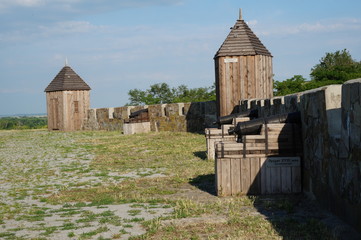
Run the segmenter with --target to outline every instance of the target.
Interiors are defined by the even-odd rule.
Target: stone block
[[[114,108],[113,117],[116,119],[121,119],[125,120],[129,119],[128,108],[130,107],[126,106],[123,106],[125,107],[118,107]]]
[[[151,119],[164,116],[165,114],[164,115],[164,111],[163,107],[164,108],[162,104],[158,104],[156,105],[150,105],[148,106],[148,110],[149,118]]]
[[[189,109],[187,113],[187,119],[191,119],[198,118],[204,115],[205,111],[204,106],[205,105],[201,102],[190,103]]]
[[[262,112],[264,117],[268,117],[271,116],[271,100],[269,99],[265,99],[264,102],[264,104]]]
[[[248,100],[241,100],[240,103],[240,108],[241,112],[247,111],[248,109]]]
[[[271,110],[271,114],[274,115],[280,114],[284,113],[284,97],[276,97],[271,100],[272,101]]]
[[[206,101],[208,102],[204,102],[205,106],[205,114],[208,115],[212,115],[216,116],[217,114],[217,108],[216,101]]]
[[[179,116],[180,110],[180,105],[178,103],[174,103],[172,104],[166,104],[164,107],[165,114],[164,115],[168,117],[171,116]]]
[[[325,92],[325,101],[327,117],[328,129],[330,136],[337,136],[341,135],[341,101],[342,85],[330,85],[326,87]]]
[[[123,129],[123,133],[126,135],[136,134],[143,133],[147,133],[151,131],[150,124],[150,122],[144,122],[140,123],[128,123],[124,124]]]
[[[284,105],[285,113],[292,112],[293,112],[299,111],[299,105],[298,107],[299,101],[299,94],[291,94],[293,95],[288,95],[284,97]]]
[[[101,109],[96,109],[96,114],[98,122],[104,122],[109,121],[109,109],[107,108],[99,108]]]
[[[84,122],[82,128],[84,130],[97,130],[99,129],[99,125],[97,120],[96,109],[89,109],[88,112],[88,118],[84,120]]]

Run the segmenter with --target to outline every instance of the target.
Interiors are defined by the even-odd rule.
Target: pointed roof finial
[[[240,7],[239,12],[239,20],[242,20],[242,9]]]
[[[68,66],[68,60],[66,56],[65,61],[65,66]]]

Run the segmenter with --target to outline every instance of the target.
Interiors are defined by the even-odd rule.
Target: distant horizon
[[[25,114],[21,113],[23,114],[0,114],[0,118],[9,117],[42,117],[47,116],[47,113],[31,113]]]

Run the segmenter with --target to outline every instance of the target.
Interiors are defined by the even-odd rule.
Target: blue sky
[[[128,91],[135,88],[144,89],[155,83],[165,82],[174,87],[184,84],[190,87],[200,87],[211,86],[214,81],[214,55],[238,18],[238,9],[242,8],[243,18],[273,55],[275,80],[284,80],[297,74],[309,78],[310,69],[328,52],[345,49],[349,50],[354,59],[361,61],[361,0],[312,0],[284,1],[205,0],[0,0],[0,115],[11,114],[46,113],[46,103],[44,89],[61,69],[67,57],[70,66],[91,86],[91,107],[96,108],[121,106],[128,102]]]

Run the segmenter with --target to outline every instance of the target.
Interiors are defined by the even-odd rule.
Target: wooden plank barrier
[[[263,126],[260,135],[247,135],[242,137],[242,141],[241,143],[229,141],[225,142],[215,142],[215,156],[222,158],[238,158],[242,156],[245,157],[264,157],[272,155],[287,156],[298,156],[302,155],[302,146],[300,128],[295,124],[275,124],[276,126],[272,126],[273,124],[268,124],[267,129],[268,135],[265,134],[265,126]]]
[[[235,142],[236,140],[236,136],[232,135],[228,135],[228,129],[226,132],[226,129],[206,128],[205,131],[206,138],[207,152],[207,156],[209,160],[214,160],[215,158],[215,144],[217,144],[219,142]]]
[[[233,125],[237,125],[238,122],[244,122],[249,121],[252,119],[249,117],[236,117],[238,118],[234,118],[232,122]]]
[[[231,141],[225,141],[215,142],[215,151],[216,163],[215,167],[216,177],[216,188],[218,196],[225,196],[243,194],[264,194],[287,193],[296,193],[301,192],[301,166],[302,146],[300,126],[296,124],[284,123],[279,124],[271,124],[263,125],[259,135],[246,135],[241,137],[241,142]]]
[[[208,160],[215,160],[215,155],[216,155],[215,151],[215,147],[217,143],[222,142],[230,142],[228,143],[236,142],[237,138],[235,135],[230,135],[229,136],[228,131],[231,127],[235,127],[238,122],[250,121],[249,120],[251,119],[248,117],[242,117],[238,118],[234,118],[232,122],[232,124],[224,124],[220,126],[220,129],[216,128],[206,128],[205,131],[207,150],[207,156]]]
[[[248,157],[242,158],[216,158],[216,190],[218,196],[230,196],[248,194],[256,195],[263,194],[290,193],[297,193],[301,192],[301,157]]]

